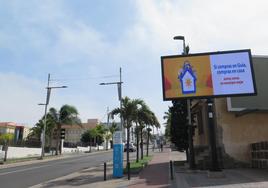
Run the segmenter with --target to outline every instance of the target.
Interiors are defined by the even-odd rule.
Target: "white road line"
[[[42,165],[44,166],[40,166],[28,168],[17,170],[8,172],[0,173],[0,177],[2,175],[12,174],[13,173],[26,171],[40,168],[50,166],[54,166],[52,165]]]
[[[82,160],[87,157],[90,157],[88,156],[81,156],[83,157],[79,157],[78,159],[74,157],[76,159],[63,161],[57,160],[54,162],[57,164],[51,164],[40,166],[28,168],[17,170],[15,170],[13,171],[0,173],[0,176],[14,173],[26,171],[36,169],[50,166],[54,166],[58,164],[62,164],[71,162],[75,162],[76,160],[76,162],[80,160]]]

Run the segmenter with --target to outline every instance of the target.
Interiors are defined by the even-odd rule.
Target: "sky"
[[[47,77],[51,73],[51,86],[57,86],[68,85],[67,89],[56,89],[52,90],[49,107],[54,107],[58,109],[65,104],[73,105],[78,109],[80,117],[84,123],[91,118],[97,118],[102,121],[106,121],[107,107],[111,110],[119,106],[117,91],[116,85],[100,86],[100,82],[114,82],[119,81],[119,69],[122,68],[122,94],[133,99],[139,98],[144,100],[157,116],[161,124],[164,124],[163,116],[172,102],[164,102],[162,94],[161,67],[160,56],[182,54],[182,42],[173,40],[174,35],[184,35],[186,42],[190,47],[190,53],[194,53],[241,49],[251,49],[253,55],[268,55],[268,29],[267,23],[268,15],[268,2],[264,0],[251,1],[247,0],[224,0],[220,1],[206,0],[110,0],[87,1],[83,0],[47,0],[43,1],[31,0],[24,1],[18,0],[0,0],[0,122],[14,122],[32,126],[44,115],[44,107],[36,104],[45,102]]]

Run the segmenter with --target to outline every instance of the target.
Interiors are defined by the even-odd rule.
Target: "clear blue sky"
[[[162,97],[160,56],[181,53],[182,49],[182,42],[171,39],[176,35],[185,35],[186,43],[190,45],[190,53],[251,48],[254,55],[268,55],[267,41],[268,37],[267,27],[268,9],[268,4],[266,0],[261,0],[253,2],[248,0],[227,1],[197,0],[188,1],[176,0],[100,0],[96,1],[76,0],[53,0],[41,1],[29,0],[25,1],[17,0],[2,0],[0,6],[0,121],[10,121],[32,125],[43,115],[44,111],[43,107],[36,104],[45,101],[45,89],[48,72],[52,74],[52,79],[58,80],[50,83],[55,86],[68,85],[68,89],[53,90],[50,105],[57,108],[64,104],[70,104],[76,106],[83,121],[89,118],[97,118],[104,121],[107,108],[113,109],[118,106],[116,86],[99,86],[99,82],[106,82],[119,81],[119,68],[122,67],[123,75],[123,95],[132,98],[142,98],[158,116],[160,122],[163,123],[162,117],[170,102],[163,102]]]

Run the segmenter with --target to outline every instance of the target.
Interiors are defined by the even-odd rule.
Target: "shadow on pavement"
[[[86,175],[81,175],[83,176],[73,177],[75,178],[70,178],[62,180],[58,180],[50,182],[49,182],[45,185],[41,186],[44,188],[52,187],[65,186],[65,185],[72,186],[79,186],[88,184],[96,182],[103,181],[103,177],[98,176]]]
[[[268,187],[268,170],[266,169],[251,169],[247,168],[235,169],[223,169],[224,177],[218,178],[209,178],[207,172],[208,171],[202,171],[190,172],[184,169],[180,168],[176,168],[176,178],[178,175],[180,180],[184,179],[190,187],[207,187],[211,186],[228,187],[238,187],[242,186],[249,187],[247,186],[254,187]],[[178,181],[177,184],[179,183]]]

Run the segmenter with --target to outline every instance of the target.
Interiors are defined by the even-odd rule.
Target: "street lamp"
[[[51,91],[53,89],[67,88],[67,86],[61,86],[51,87],[49,86],[50,82],[50,74],[48,74],[48,80],[46,89],[47,89],[46,103],[40,103],[37,105],[44,105],[45,107],[44,121],[44,125],[42,133],[42,142],[41,155],[40,159],[43,159],[44,155],[45,141],[46,124],[47,114],[47,108],[49,103]]]
[[[114,137],[113,141],[113,176],[116,177],[122,177],[123,175],[123,149],[122,138],[123,124],[122,115],[121,113],[120,120],[120,124],[121,124],[120,128],[120,132],[115,132],[113,136]],[[101,83],[98,85],[117,85],[118,89],[118,98],[120,102],[120,111],[122,111],[122,83],[121,70],[121,66],[120,69],[120,78],[119,82],[115,82]],[[128,155],[128,150],[127,153],[127,159],[129,158]],[[128,176],[128,180],[130,177],[131,176]]]
[[[98,85],[117,85],[118,91],[118,98],[120,102],[120,110],[122,110],[122,83],[123,85],[122,79],[121,66],[120,68],[120,78],[119,82],[115,82],[101,83]],[[122,132],[123,130],[123,122],[122,117],[121,115],[120,122],[120,128]]]
[[[191,113],[191,106],[190,99],[187,99],[187,106],[188,122],[188,128],[189,150],[190,162],[189,160],[190,168],[193,169],[195,168],[195,166],[194,152],[192,136]],[[185,44],[185,37],[183,36],[176,36],[172,39],[177,40],[182,40],[183,42],[183,55],[187,55],[187,52]]]
[[[187,51],[186,53],[185,39],[185,37],[183,36],[176,36],[172,39],[177,40],[182,40],[183,42],[183,54],[186,55]]]

